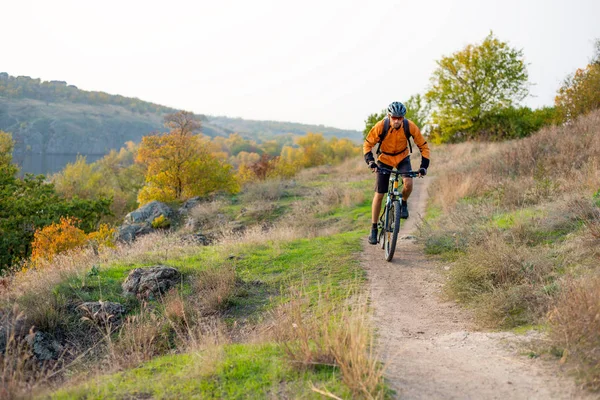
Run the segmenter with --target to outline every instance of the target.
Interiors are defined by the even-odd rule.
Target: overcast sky
[[[128,1],[51,1],[5,0],[0,7],[0,72],[50,80],[62,80],[86,90],[96,90],[133,97],[202,114],[308,123],[362,130],[366,116],[382,109],[391,101],[403,101],[413,94],[425,92],[436,61],[472,43],[480,43],[491,30],[499,39],[524,52],[534,97],[526,99],[525,104],[532,107],[552,105],[557,88],[568,74],[587,64],[593,54],[593,40],[600,37],[600,0],[543,1],[513,0],[329,1],[325,0],[281,1],[260,0],[248,1]]]

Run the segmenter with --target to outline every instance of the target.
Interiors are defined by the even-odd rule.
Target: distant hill
[[[163,130],[163,115],[179,110],[132,98],[100,92],[84,91],[63,81],[43,81],[24,76],[15,77],[0,72],[0,129],[12,133],[16,143],[15,152],[24,152],[36,154],[103,154],[114,148],[118,149],[127,141],[139,142],[142,136]],[[245,119],[200,115],[202,122],[202,132],[209,136],[227,136],[231,133],[236,132],[247,138],[262,141],[270,139],[277,135],[303,135],[309,132],[318,132],[327,137],[346,137],[359,143],[363,135],[358,131],[337,129],[320,125],[312,125],[284,122],[243,120]]]

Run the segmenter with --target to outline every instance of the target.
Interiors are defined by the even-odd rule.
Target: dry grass
[[[433,172],[439,175],[430,188],[432,206],[444,214],[422,225],[421,234],[430,253],[445,255],[455,262],[451,265],[447,287],[450,294],[474,307],[482,324],[495,328],[548,322],[548,309],[553,309],[550,320],[556,345],[561,346],[578,361],[582,376],[591,388],[600,389],[600,355],[596,353],[600,345],[600,332],[598,303],[600,283],[598,279],[600,224],[600,115],[599,110],[568,125],[549,127],[525,139],[499,143],[466,143],[436,148]]]
[[[45,382],[51,374],[59,365],[60,361],[52,362],[39,362],[32,353],[31,348],[26,339],[26,332],[22,332],[24,324],[24,315],[15,307],[12,311],[0,315],[0,399],[12,399],[29,398],[41,383]]]
[[[600,186],[600,172],[598,164],[600,157],[600,135],[596,134],[600,123],[600,110],[578,120],[570,126],[544,128],[538,133],[525,139],[501,143],[469,143],[444,147],[441,163],[436,162],[436,171],[444,171],[442,178],[433,184],[431,189],[435,203],[445,209],[450,209],[463,197],[496,196],[498,201],[505,206],[519,206],[525,204],[536,204],[553,196],[560,196],[565,193],[579,192],[594,193]]]
[[[135,366],[156,356],[167,353],[170,349],[169,338],[169,324],[165,317],[159,313],[144,306],[139,314],[128,316],[125,320],[119,332],[117,340],[114,343],[110,341],[110,360],[113,366],[117,366],[124,369]]]
[[[317,208],[322,212],[326,212],[337,207],[352,207],[365,201],[365,196],[363,189],[349,187],[345,185],[335,184],[318,190],[314,197],[317,199]]]
[[[564,349],[563,360],[572,359],[578,362],[580,366],[579,371],[586,385],[593,390],[600,390],[600,276],[596,275],[592,277],[587,277],[566,283],[561,295],[558,299],[549,317],[551,328],[551,335],[557,345]]]
[[[213,267],[206,270],[202,271],[197,275],[192,278],[192,285],[194,293],[195,301],[204,314],[217,314],[224,309],[235,290],[235,286],[236,280],[234,268],[224,265],[217,267]]]
[[[510,244],[492,234],[481,243],[470,247],[464,257],[459,258],[450,271],[448,284],[448,288],[453,296],[464,302],[471,302],[479,316],[479,321],[486,326],[511,327],[526,323],[535,323],[546,311],[551,298],[548,294],[553,282],[554,268],[553,262],[544,255],[527,246]]]
[[[189,221],[191,221],[188,227],[190,230],[195,231],[199,229],[206,230],[210,230],[214,228],[225,221],[225,217],[221,212],[226,203],[221,200],[213,200],[215,201],[201,203],[192,208],[189,213]]]
[[[579,218],[587,228],[590,235],[595,239],[600,239],[600,206],[597,204],[599,200],[593,201],[586,199],[579,199],[573,202],[573,204],[575,209],[578,213]]]
[[[334,306],[334,302],[325,294],[320,295],[316,303],[311,305],[308,295],[302,291],[291,289],[291,301],[280,306],[275,313],[275,326],[274,333],[277,340],[283,347],[291,363],[298,368],[313,368],[320,365],[333,366],[340,370],[344,383],[350,388],[356,398],[378,399],[384,397],[383,380],[384,369],[374,351],[374,344],[366,296],[348,296],[347,300],[342,306]]]
[[[271,179],[259,182],[254,182],[245,186],[241,198],[244,203],[269,202],[275,202],[281,199],[285,195],[286,190],[294,186],[293,182],[276,179]]]

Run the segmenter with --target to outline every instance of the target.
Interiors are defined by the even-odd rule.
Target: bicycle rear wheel
[[[392,202],[390,206],[387,210],[385,218],[385,229],[384,240],[385,258],[387,262],[391,261],[394,255],[397,240],[400,227],[400,202],[397,200]]]

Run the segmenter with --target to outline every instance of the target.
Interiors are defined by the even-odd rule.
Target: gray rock
[[[162,215],[166,218],[172,218],[175,214],[173,210],[169,206],[164,203],[157,201],[152,201],[126,215],[124,222],[129,225],[134,224],[139,224],[144,223],[151,224],[154,220]]]
[[[120,226],[117,233],[116,238],[117,241],[129,243],[133,242],[137,237],[150,233],[154,230],[150,223],[142,223],[138,224],[128,224]]]
[[[34,333],[29,334],[25,339],[31,348],[34,355],[39,361],[57,360],[63,351],[63,347],[50,335],[41,331],[37,331]]]
[[[181,274],[174,267],[158,266],[143,268],[138,268],[131,271],[122,285],[125,295],[133,295],[141,299],[151,299],[156,298],[168,291],[172,287],[180,282],[180,278]]]
[[[87,318],[99,325],[105,326],[110,325],[117,328],[122,322],[122,317],[126,310],[124,306],[119,303],[105,301],[98,301],[96,302],[85,302],[78,306],[77,309],[83,317]]]
[[[212,235],[208,235],[201,233],[193,233],[195,234],[191,234],[183,236],[182,237],[182,241],[186,243],[190,243],[195,244],[206,246],[212,244],[215,239]]]
[[[201,198],[197,196],[189,199],[185,201],[178,211],[181,214],[188,214],[190,210],[202,202]]]

